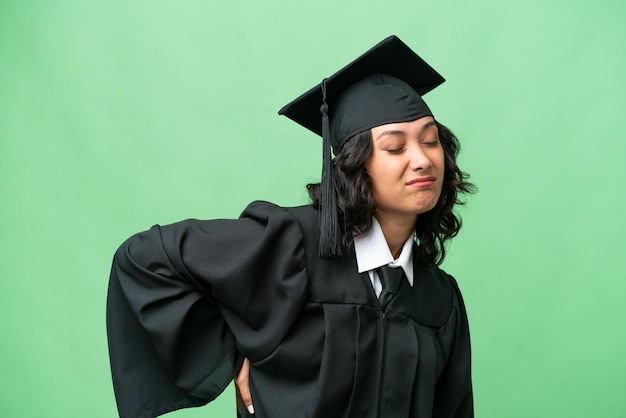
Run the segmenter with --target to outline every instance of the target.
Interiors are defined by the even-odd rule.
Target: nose
[[[417,145],[412,146],[409,153],[410,163],[410,168],[415,171],[420,170],[426,170],[432,168],[432,162],[431,160],[425,151],[420,145],[416,144]]]

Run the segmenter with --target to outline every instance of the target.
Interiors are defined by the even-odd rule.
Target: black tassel
[[[322,104],[320,110],[322,114],[323,159],[321,186],[321,203],[320,226],[319,256],[328,258],[342,255],[340,236],[336,202],[336,193],[334,181],[333,165],[331,151],[328,109],[328,105],[326,101],[326,78],[322,82]]]

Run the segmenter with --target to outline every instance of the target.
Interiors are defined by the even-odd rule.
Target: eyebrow
[[[390,135],[394,135],[405,136],[407,135],[405,131],[399,130],[386,130],[388,131],[384,131],[375,139],[377,140],[384,136]],[[420,132],[425,130],[433,126],[436,126],[436,122],[433,120],[428,122],[421,128]]]

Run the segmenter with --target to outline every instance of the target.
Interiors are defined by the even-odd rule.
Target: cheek
[[[370,174],[370,184],[371,194],[375,204],[377,206],[386,200],[391,188],[389,182],[385,178],[384,173],[373,170],[367,172]]]
[[[381,169],[380,161],[377,161],[375,156],[371,156],[369,160],[366,162],[365,167],[366,172],[370,178],[371,185],[374,190],[382,183],[382,178],[384,173]]]
[[[391,168],[387,166],[374,165],[369,168],[368,173],[370,177],[370,180],[374,197],[376,197],[376,195],[383,196],[395,185],[393,179],[393,172]]]
[[[443,148],[440,148],[437,153],[434,157],[435,164],[442,174],[444,173],[445,169],[445,161],[446,157]]]

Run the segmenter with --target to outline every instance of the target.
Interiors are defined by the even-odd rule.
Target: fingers
[[[243,403],[250,414],[253,415],[254,411],[249,385],[249,372],[250,364],[249,359],[245,358],[241,368],[235,379],[236,393],[237,406],[239,413],[241,410],[241,405],[243,401]]]
[[[239,389],[239,388],[236,383],[235,385],[236,397],[236,407],[238,416],[242,415],[241,414],[241,406],[243,402],[242,399]]]

